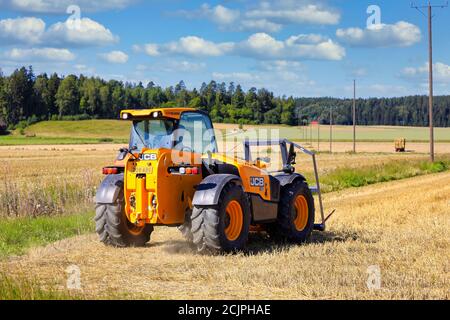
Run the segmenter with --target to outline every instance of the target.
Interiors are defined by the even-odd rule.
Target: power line
[[[428,26],[429,48],[429,115],[430,137],[430,157],[432,162],[436,161],[435,160],[434,141],[434,135],[433,112],[433,49],[432,26],[432,21],[433,17],[432,10],[434,8],[440,8],[442,9],[448,7],[448,3],[441,5],[431,5],[431,1],[428,1],[428,5],[418,6],[413,3],[411,4],[411,8],[417,9],[419,12],[428,18]],[[428,12],[427,16],[422,9],[426,8]]]

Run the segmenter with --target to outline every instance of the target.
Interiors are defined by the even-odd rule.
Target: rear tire
[[[143,227],[137,227],[130,223],[125,213],[123,194],[120,194],[118,200],[113,204],[97,204],[95,220],[96,224],[96,231],[99,236],[100,241],[107,245],[118,247],[143,247],[150,239],[151,234],[153,231],[153,225],[147,225]]]
[[[314,198],[306,182],[298,180],[283,188],[281,195],[277,222],[269,228],[269,231],[272,236],[297,243],[302,243],[310,239],[314,226],[315,217]]]
[[[235,252],[244,249],[247,243],[251,219],[250,205],[246,194],[241,186],[229,184],[222,190],[218,205],[213,207],[200,207],[194,206],[192,216],[191,230],[193,237],[193,241],[199,252],[209,252],[213,253],[228,252]]]

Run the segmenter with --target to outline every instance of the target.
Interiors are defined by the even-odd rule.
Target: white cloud
[[[74,60],[75,56],[72,52],[67,49],[45,48],[40,48],[24,49],[14,48],[14,49],[7,51],[4,55],[5,58],[13,61],[25,62],[36,61],[45,61],[66,62]]]
[[[177,15],[182,16],[189,19],[207,19],[219,25],[223,26],[230,25],[234,23],[239,19],[240,15],[240,11],[227,8],[227,7],[220,5],[213,7],[205,3],[199,9],[190,11],[186,10],[181,10],[176,13]]]
[[[318,43],[324,42],[328,40],[327,38],[321,35],[317,34],[299,34],[301,35],[291,36],[287,41],[288,45],[293,45],[297,43],[308,44],[320,44]]]
[[[186,36],[188,37],[183,37],[176,41],[165,44],[147,44],[142,47],[140,46],[134,46],[134,49],[138,51],[144,51],[147,55],[154,56],[158,56],[162,54],[171,54],[186,55],[198,57],[215,56],[221,56],[233,49],[233,43],[215,43],[196,36]]]
[[[417,67],[412,67],[404,68],[401,73],[402,76],[409,79],[426,81],[428,79],[429,67],[429,63],[427,62],[422,65],[423,66]],[[440,62],[438,62],[433,65],[434,80],[439,83],[450,83],[450,65],[445,64]]]
[[[166,54],[186,55],[195,57],[216,56],[222,56],[228,54],[270,60],[294,60],[301,59],[324,60],[342,60],[346,53],[344,48],[330,39],[317,35],[303,35],[293,36],[284,41],[278,40],[265,33],[257,33],[252,35],[246,40],[236,43],[231,42],[223,43],[216,43],[194,36],[189,36],[181,38],[177,41],[164,44],[147,44],[143,46],[134,46],[134,50],[144,52],[148,55],[153,56],[158,56]]]
[[[258,75],[250,73],[242,72],[235,72],[227,73],[213,72],[212,76],[214,80],[225,81],[246,82],[246,83],[251,82],[260,81],[260,77]]]
[[[218,5],[212,8],[211,8],[205,3],[202,7],[201,12],[202,12],[201,16],[203,16],[217,24],[223,29],[235,30],[240,31],[264,31],[273,33],[278,32],[282,29],[282,25],[272,22],[266,19],[241,19],[241,14],[239,10],[235,10],[227,8],[221,5]]]
[[[246,88],[255,87],[261,88],[263,87],[269,90],[288,95],[297,95],[311,96],[320,95],[316,82],[308,78],[304,72],[300,73],[285,69],[285,66],[293,64],[290,62],[283,63],[279,63],[280,69],[263,69],[252,72],[243,71],[223,72],[212,72],[212,79],[225,82],[232,81],[241,85]]]
[[[298,71],[303,69],[303,66],[301,62],[295,61],[278,60],[274,60],[272,61],[264,61],[260,63],[259,64],[259,69],[272,72],[275,71],[279,72],[282,71]]]
[[[206,65],[205,63],[198,63],[186,61],[172,61],[168,66],[163,69],[168,72],[197,72],[205,69]]]
[[[316,35],[304,35],[292,36],[284,41],[277,40],[269,35],[264,33],[258,33],[251,36],[245,41],[239,43],[238,50],[241,55],[269,59],[282,59],[291,60],[302,59],[325,60],[342,60],[346,54],[345,49],[338,44],[329,39],[322,38],[318,39]],[[311,39],[315,38],[315,42],[311,43]]]
[[[282,29],[282,25],[277,23],[272,22],[266,19],[250,19],[242,17],[240,10],[228,8],[222,5],[219,5],[212,7],[208,4],[203,4],[199,9],[190,11],[184,10],[178,11],[177,15],[190,19],[206,19],[218,25],[221,30],[242,31],[262,31],[274,33],[274,32],[278,32]]]
[[[158,56],[160,54],[158,45],[156,44],[146,44],[144,47],[144,52],[150,56]]]
[[[263,2],[259,8],[251,10],[246,13],[246,18],[267,19],[284,24],[309,24],[332,25],[338,24],[340,20],[340,14],[337,12],[315,4],[298,4],[289,2],[275,4],[271,4],[267,2]]]
[[[263,33],[258,33],[252,35],[246,40],[240,43],[241,50],[252,55],[265,55],[273,57],[280,56],[284,53],[281,52],[284,50],[285,46],[284,42],[279,41],[267,34]]]
[[[284,0],[280,1],[261,1],[257,7],[247,11],[243,10],[243,12],[237,9],[232,9],[219,5],[212,7],[208,4],[203,4],[198,10],[180,10],[175,14],[190,19],[206,19],[218,25],[221,30],[266,32],[273,33],[279,32],[285,24],[307,24],[334,25],[339,23],[340,19],[340,13],[334,10],[326,8],[324,6],[310,3],[313,1],[289,1]]]
[[[81,74],[93,76],[97,75],[96,72],[95,68],[87,66],[88,65],[82,64],[76,64],[72,67],[74,67],[75,73],[79,73]]]
[[[129,56],[125,53],[121,51],[111,51],[111,52],[98,55],[104,60],[104,61],[115,64],[124,64],[129,61]]]
[[[205,3],[202,7],[206,15],[210,16],[213,21],[220,24],[225,25],[229,25],[233,23],[239,18],[240,14],[241,13],[237,10],[233,10],[225,7],[221,5],[217,5],[217,6],[213,8],[208,8],[210,7],[206,4]]]
[[[41,42],[41,38],[45,31],[45,22],[41,19],[36,18],[32,17],[28,17],[22,18],[0,20],[0,40],[2,44],[15,44],[20,43],[31,44],[35,44]]]
[[[170,52],[181,54],[186,54],[194,56],[220,56],[232,49],[233,45],[229,43],[214,43],[195,36],[190,36],[181,38],[178,42],[173,42],[168,45],[167,48]]]
[[[413,24],[401,21],[394,24],[382,24],[364,29],[357,28],[337,29],[336,34],[340,41],[352,46],[365,47],[405,47],[413,45],[417,43],[421,40],[421,32],[419,28]]]
[[[106,1],[102,0],[0,0],[0,8],[3,8],[21,12],[32,13],[52,13],[65,14],[67,9],[71,5],[77,5],[83,10],[81,11],[94,12],[115,9],[122,9],[137,1],[135,0],[110,0]]]
[[[42,19],[31,17],[26,18],[6,19],[0,21],[0,45],[22,44],[59,47],[76,46],[99,46],[113,44],[119,41],[117,36],[113,35],[111,31],[99,23],[88,18],[83,18],[77,21],[71,20],[56,23],[52,25],[46,30],[46,24]]]
[[[154,76],[160,74],[166,75],[170,73],[178,74],[183,73],[188,73],[191,75],[195,73],[202,73],[206,70],[207,64],[203,62],[198,62],[186,60],[176,60],[172,58],[168,59],[158,59],[157,63],[142,64],[138,64],[135,69],[134,73],[135,77],[142,77],[148,75]]]
[[[282,25],[269,21],[266,19],[249,19],[245,20],[242,20],[240,26],[237,28],[241,31],[251,30],[264,31],[272,33],[274,33],[278,32],[282,30]]]
[[[188,73],[186,72],[192,73],[202,71],[206,68],[206,64],[202,62],[199,63],[185,60],[179,61],[174,60],[170,58],[170,61],[158,61],[158,63],[149,65],[140,64],[136,66],[136,71],[140,74],[147,71],[153,72],[176,73],[181,73],[179,72]]]
[[[99,46],[113,44],[118,42],[118,37],[112,34],[112,32],[101,24],[88,18],[83,18],[78,21],[72,22],[73,21],[59,22],[51,26],[45,34],[45,41],[54,45],[65,45],[88,46]]]

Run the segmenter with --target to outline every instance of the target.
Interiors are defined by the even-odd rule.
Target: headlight
[[[128,113],[124,113],[122,116],[122,119],[127,120],[129,118],[129,114]]]

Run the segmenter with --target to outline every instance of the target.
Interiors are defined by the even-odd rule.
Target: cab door
[[[195,191],[195,186],[199,184],[202,180],[202,155],[209,152],[215,153],[217,150],[217,146],[211,121],[207,115],[199,112],[189,112],[182,113],[176,129],[174,132],[174,143],[173,148],[167,156],[158,167],[163,169],[158,173],[158,177],[165,177],[158,180],[158,194],[165,194],[165,197],[160,197],[160,202],[162,210],[159,215],[160,222],[167,224],[175,224],[184,222],[185,212],[192,207],[192,201]],[[165,168],[163,162],[170,163],[170,168]]]
[[[209,116],[201,112],[185,112],[181,115],[178,127],[179,131],[184,131],[184,135],[181,142],[176,140],[175,148],[182,149],[183,147],[192,152],[201,155],[209,153],[207,152],[217,153],[218,149],[213,126]],[[178,145],[181,143],[182,146]]]

